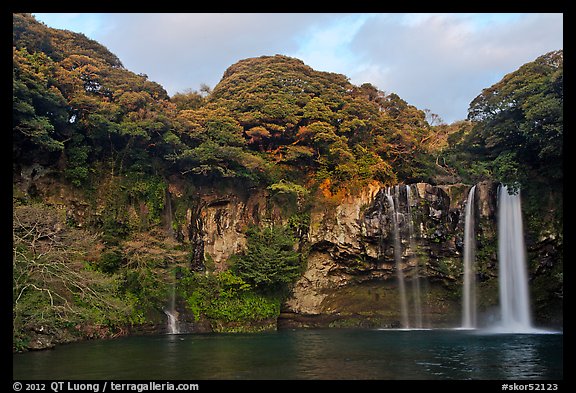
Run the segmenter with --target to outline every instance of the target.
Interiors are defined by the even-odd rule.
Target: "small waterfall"
[[[421,290],[420,285],[419,258],[415,255],[416,251],[416,247],[414,235],[414,227],[413,223],[411,190],[409,185],[406,185],[407,212],[408,217],[409,241],[410,258],[414,263],[414,273],[412,283],[412,288],[414,304],[415,322],[415,328],[423,328],[422,319]]]
[[[166,310],[164,311],[168,318],[168,334],[178,334],[180,333],[178,325],[178,318],[177,313],[173,311]]]
[[[505,185],[500,185],[498,192],[498,250],[499,272],[499,286],[501,321],[501,329],[508,332],[525,332],[533,330],[531,322],[528,286],[528,279],[521,208],[520,190],[511,194]]]
[[[394,248],[395,263],[399,288],[401,316],[401,328],[409,328],[408,311],[404,276],[401,265],[402,259],[402,253],[398,223],[396,205],[393,197],[391,194],[390,188],[387,187],[386,194],[390,208],[390,217],[393,224]]]
[[[462,328],[469,329],[474,329],[477,327],[476,308],[476,285],[475,262],[475,249],[476,245],[475,230],[475,215],[474,202],[476,185],[470,189],[468,196],[465,209],[464,227],[464,264],[462,318]]]
[[[175,293],[176,281],[176,277],[172,286],[169,309],[165,309],[164,312],[168,318],[168,322],[167,326],[169,334],[178,334],[180,333],[178,317],[179,317],[178,312],[176,309],[175,302],[176,295]]]

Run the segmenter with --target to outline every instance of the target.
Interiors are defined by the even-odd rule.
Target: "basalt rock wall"
[[[307,270],[296,284],[292,296],[286,303],[280,322],[280,326],[355,326],[400,327],[400,312],[398,276],[394,256],[394,227],[392,221],[391,208],[396,216],[401,249],[401,266],[406,286],[409,320],[422,319],[422,327],[456,326],[459,322],[462,267],[464,207],[470,186],[462,184],[446,186],[433,186],[424,182],[387,188],[371,186],[357,196],[345,198],[338,206],[316,208],[312,213],[309,236],[310,250],[307,261]],[[478,187],[476,210],[487,236],[493,238],[495,183],[480,183]],[[390,205],[386,192],[392,196],[394,206]],[[413,306],[420,302],[418,317]]]
[[[450,327],[459,325],[461,311],[462,265],[465,204],[471,184],[436,185],[424,183],[387,187],[373,183],[356,193],[328,203],[318,198],[309,210],[309,227],[302,232],[298,246],[305,256],[305,270],[285,302],[278,323],[278,327],[327,326],[351,326],[396,327],[400,325],[400,309],[398,271],[395,261],[393,213],[396,218],[401,251],[400,265],[405,281],[410,323],[420,318],[424,327]],[[191,187],[180,179],[166,179],[166,195],[160,224],[171,237],[185,245],[191,250],[188,263],[196,270],[220,271],[227,268],[230,256],[243,250],[246,245],[246,229],[253,226],[284,224],[300,207],[262,188],[246,188],[236,183]],[[558,263],[562,241],[561,230],[550,220],[543,231],[526,234],[535,319],[544,323],[552,321],[557,325],[562,323],[562,304],[561,267]],[[477,184],[475,201],[477,274],[480,312],[488,316],[498,305],[497,223],[497,182],[482,182]],[[21,181],[14,186],[18,191],[64,209],[71,224],[81,227],[93,225],[106,211],[107,206],[97,190],[91,199],[42,172],[40,167],[21,175]],[[125,209],[137,216],[146,214],[147,210],[135,203]],[[107,184],[103,181],[100,188],[105,189]],[[147,221],[140,216],[138,223]],[[392,207],[387,193],[394,202]]]

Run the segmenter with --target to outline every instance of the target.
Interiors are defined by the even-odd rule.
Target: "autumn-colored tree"
[[[430,159],[423,159],[430,154],[423,146],[430,129],[423,112],[409,105],[394,94],[386,94],[370,84],[365,84],[360,87],[353,86],[344,75],[315,71],[297,59],[276,55],[243,60],[229,67],[222,79],[208,98],[209,104],[228,109],[231,116],[237,119],[249,141],[248,147],[269,153],[266,157],[276,163],[283,163],[284,177],[296,178],[289,172],[306,170],[309,174],[318,171],[317,182],[330,177],[332,188],[339,188],[351,181],[362,181],[377,177],[384,182],[396,179],[395,170],[421,179]],[[380,170],[368,171],[359,169],[366,153],[375,159]],[[412,172],[407,171],[410,166],[417,167]],[[379,164],[389,160],[393,165]],[[299,176],[301,181],[311,176]]]
[[[53,165],[58,161],[64,168],[65,175],[75,186],[87,181],[91,162],[98,161],[107,164],[114,175],[127,170],[149,172],[156,157],[162,157],[162,142],[166,133],[173,129],[172,120],[175,116],[175,110],[163,88],[156,83],[147,80],[145,75],[137,75],[123,68],[119,60],[104,47],[80,34],[62,30],[51,29],[38,22],[29,14],[14,14],[14,57],[13,61],[15,156],[20,158],[22,150],[39,149],[46,164]]]
[[[204,98],[201,92],[190,90],[186,90],[183,92],[179,92],[175,94],[170,98],[171,102],[176,105],[177,110],[182,110],[197,109],[203,105],[204,101]]]
[[[42,52],[30,53],[26,49],[20,50],[14,49],[13,54],[13,126],[14,134],[13,147],[16,159],[27,161],[30,157],[26,153],[32,150],[39,150],[43,152],[61,152],[64,148],[64,137],[63,132],[68,120],[67,103],[61,92],[53,85],[52,73],[55,66],[54,62]]]

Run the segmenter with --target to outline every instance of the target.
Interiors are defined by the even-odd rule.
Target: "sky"
[[[105,46],[118,57],[128,70],[148,75],[149,79],[162,85],[170,95],[188,90],[199,90],[202,84],[214,88],[227,68],[240,60],[252,57],[279,54],[298,58],[315,70],[345,74],[355,86],[368,82],[386,93],[395,93],[410,104],[438,115],[446,124],[465,119],[470,102],[485,89],[498,82],[507,74],[546,53],[563,48],[563,13],[451,13],[445,14],[391,13],[80,13],[33,13],[37,19],[50,27],[82,33]]]

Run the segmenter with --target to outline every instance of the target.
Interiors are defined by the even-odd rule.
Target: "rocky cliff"
[[[309,239],[310,251],[307,270],[297,283],[282,315],[281,325],[306,325],[400,327],[399,278],[395,262],[395,229],[392,221],[391,208],[396,215],[401,251],[401,268],[406,290],[409,324],[424,327],[455,326],[459,318],[463,222],[463,210],[469,186],[461,185],[438,187],[423,183],[396,186],[389,189],[371,186],[357,196],[348,198],[334,208],[322,208],[313,212]],[[484,184],[485,197],[491,196],[490,184]],[[493,209],[486,209],[488,220],[493,214]],[[391,206],[387,193],[391,196],[395,206]],[[482,199],[480,203],[486,205],[491,203]]]
[[[277,327],[401,327],[400,269],[402,273],[408,327],[451,327],[459,325],[461,316],[462,264],[465,203],[471,186],[463,184],[439,186],[423,183],[386,187],[372,182],[355,194],[335,200],[318,199],[308,208],[309,222],[300,237],[298,247],[305,255],[305,270],[282,307]],[[174,177],[167,180],[160,225],[166,234],[190,250],[187,263],[193,270],[217,272],[227,270],[229,257],[241,251],[246,247],[246,229],[251,226],[285,224],[299,209],[295,204],[274,196],[267,189],[247,189],[234,182],[208,186],[192,186]],[[480,311],[486,318],[498,304],[496,227],[497,182],[477,183],[475,203],[477,250],[477,273]],[[533,289],[537,321],[562,323],[561,289],[547,277],[555,274],[561,236],[548,228],[546,234],[527,236],[530,259],[531,282],[538,284]],[[101,198],[87,199],[37,169],[23,174],[17,186],[24,193],[66,210],[69,221],[80,227],[93,223],[107,208]],[[211,330],[205,320],[195,323],[184,301],[178,301],[180,314],[193,332]],[[136,201],[126,208],[138,217],[137,222],[148,222],[149,211]],[[544,304],[548,312],[538,316]],[[163,317],[161,313],[156,319],[162,324]]]
[[[464,206],[470,186],[464,184],[437,186],[424,183],[394,186],[387,189],[373,182],[355,195],[349,195],[338,201],[318,203],[310,209],[310,221],[306,236],[301,241],[306,251],[306,268],[283,307],[279,322],[279,327],[302,326],[365,326],[388,327],[399,326],[399,302],[397,270],[395,265],[394,234],[391,212],[395,208],[401,251],[401,266],[407,290],[409,317],[412,321],[421,320],[422,326],[437,327],[458,325],[460,316],[460,296],[462,276],[462,246]],[[234,186],[217,189],[204,189],[197,197],[194,206],[186,208],[185,219],[179,227],[180,236],[192,244],[201,245],[204,254],[196,262],[200,269],[203,260],[214,270],[225,270],[227,258],[243,249],[246,242],[245,231],[248,226],[286,222],[285,207],[276,203],[266,190],[239,190]],[[478,185],[476,209],[480,224],[478,229],[490,250],[494,251],[495,184],[486,182]],[[480,264],[494,266],[495,253],[483,250],[484,245],[480,241],[478,254],[487,256]],[[177,184],[170,184],[171,199],[176,202],[184,197]],[[485,308],[496,305],[497,296],[492,295],[482,304]],[[495,275],[489,266],[479,270],[489,272],[480,278],[490,281]],[[390,205],[386,193],[392,196],[395,207]],[[420,304],[417,317],[414,305]]]
[[[373,182],[356,194],[347,196],[338,201],[324,201],[311,207],[309,227],[299,246],[306,251],[306,270],[295,285],[291,295],[285,302],[278,323],[278,327],[340,326],[400,327],[400,306],[398,274],[395,261],[394,227],[390,210],[395,212],[401,251],[401,268],[405,282],[409,325],[425,327],[459,327],[461,317],[462,265],[465,203],[471,186],[463,184],[442,185],[436,186],[424,182],[386,188]],[[202,207],[198,211],[202,229],[196,233],[203,245],[205,260],[215,264],[216,269],[225,269],[228,256],[240,251],[245,244],[245,230],[248,226],[286,222],[286,206],[276,203],[266,190],[244,190],[239,193],[235,187],[204,193],[200,198]],[[477,185],[475,203],[477,250],[477,272],[480,314],[487,320],[498,305],[496,216],[497,212],[497,182],[482,182]],[[552,319],[561,320],[561,297],[553,294],[559,287],[538,273],[553,265],[550,247],[558,252],[557,247],[551,246],[550,236],[543,234],[538,242],[528,242],[532,283],[547,282],[546,290],[537,285],[533,288],[536,320],[549,322],[548,317],[539,317],[538,305],[552,301],[556,310]],[[185,227],[194,227],[192,219],[187,219]],[[388,193],[395,203],[391,207]]]

